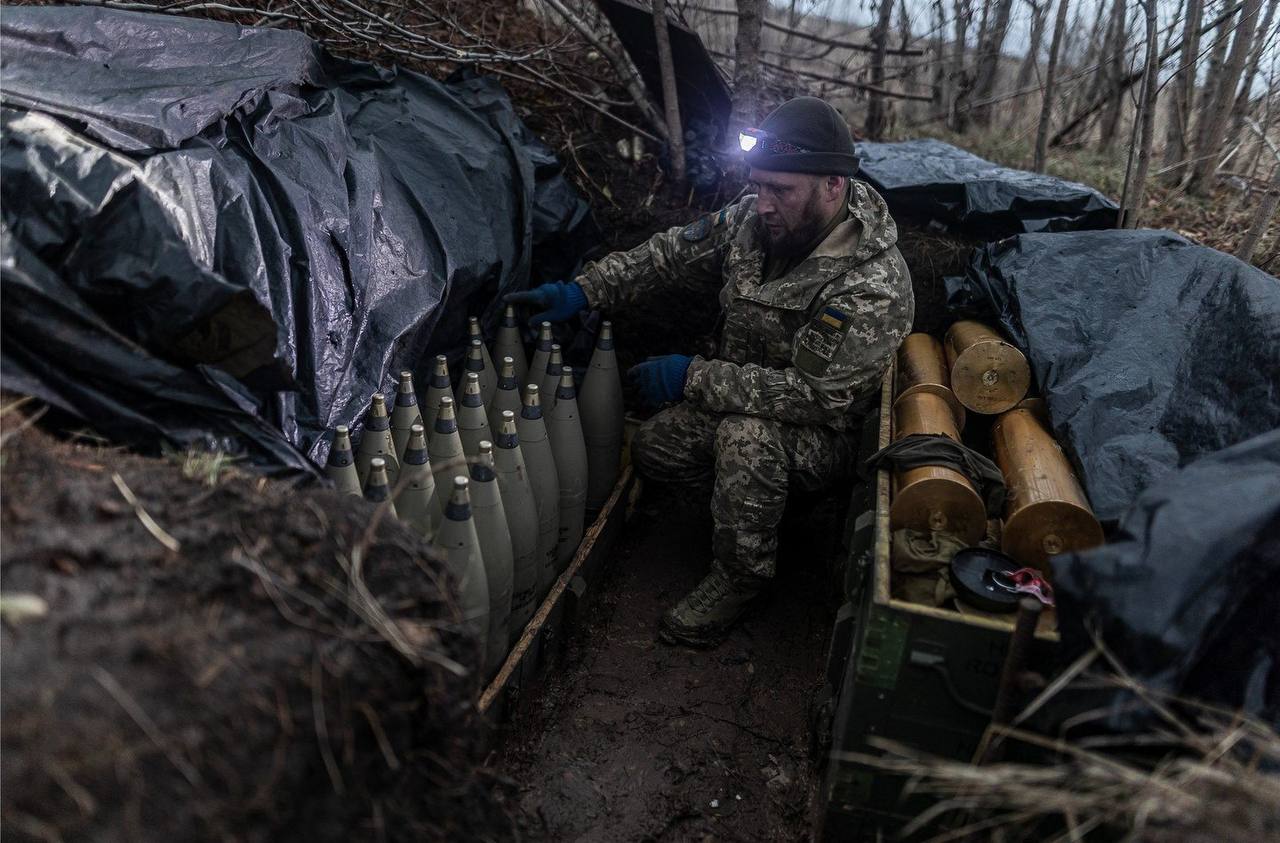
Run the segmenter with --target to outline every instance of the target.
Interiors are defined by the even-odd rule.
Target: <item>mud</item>
[[[72,445],[27,427],[14,411],[4,416],[0,518],[4,539],[0,584],[7,602],[3,625],[4,683],[0,694],[3,789],[0,812],[5,840],[445,840],[506,838],[512,830],[490,797],[473,710],[475,642],[460,635],[452,584],[421,538],[391,520],[372,521],[373,505],[323,489],[298,489],[195,461],[149,459],[105,448]],[[14,598],[37,609],[15,614]]]
[[[610,562],[602,591],[560,674],[551,680],[539,699],[529,700],[513,727],[499,768],[519,784],[516,814],[527,838],[538,840],[809,840],[817,780],[809,759],[810,706],[820,678],[831,621],[828,563],[834,551],[835,496],[796,503],[784,522],[779,576],[769,601],[753,611],[720,647],[706,652],[669,647],[655,640],[660,614],[698,582],[712,557],[707,502],[675,497],[651,485]]]

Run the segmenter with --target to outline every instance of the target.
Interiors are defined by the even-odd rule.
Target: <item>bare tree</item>
[[[947,60],[945,55],[946,41],[945,32],[946,18],[943,0],[932,0],[934,38],[932,48],[933,53],[932,78],[934,99],[933,103],[935,112],[940,111],[950,100],[950,88],[947,70]]]
[[[1208,113],[1205,131],[1201,136],[1201,143],[1196,150],[1188,190],[1193,195],[1206,195],[1212,186],[1236,91],[1250,49],[1260,10],[1261,0],[1245,0],[1228,56],[1222,70],[1214,100]]]
[[[1131,145],[1118,224],[1122,228],[1136,228],[1139,220],[1154,138],[1157,97],[1159,86],[1159,54],[1156,0],[1138,0],[1145,14],[1146,28],[1146,52],[1142,90],[1135,132],[1139,137],[1135,148]]]
[[[686,165],[684,139],[674,67],[667,23],[666,0],[653,0],[652,8],[658,61],[661,78],[673,180],[678,186],[686,182]]]
[[[1170,184],[1179,184],[1185,176],[1188,142],[1188,133],[1191,123],[1191,112],[1195,89],[1196,65],[1200,42],[1199,28],[1203,14],[1203,0],[1187,0],[1184,19],[1181,51],[1177,70],[1170,81],[1171,91],[1169,102],[1163,161],[1166,169],[1166,181]]]
[[[1042,106],[1038,124],[1033,164],[1034,172],[1044,172],[1046,163],[1048,134],[1051,118],[1057,69],[1061,47],[1066,29],[1069,0],[1058,0],[1058,6],[1047,65]]]
[[[1268,39],[1277,9],[1278,0],[1270,0],[1257,34],[1232,111],[1232,135],[1238,133],[1249,108],[1252,97],[1252,88],[1258,73],[1262,57],[1268,44]]]
[[[968,100],[972,87],[972,78],[967,72],[965,59],[968,30],[973,14],[973,0],[953,0],[954,6],[953,23],[955,34],[950,72],[952,97],[949,104],[950,118],[950,126],[954,131],[962,132],[967,128],[968,114]]]
[[[566,6],[563,0],[546,0],[547,4],[567,22],[610,63],[618,77],[623,83],[633,102],[644,116],[648,124],[661,139],[667,140],[667,127],[646,89],[638,73],[626,57],[615,50],[585,21]]]
[[[1235,256],[1245,262],[1250,262],[1280,204],[1280,164],[1273,168],[1272,178],[1267,192],[1260,202],[1249,230],[1238,247]]]
[[[990,123],[991,105],[985,101],[991,99],[995,86],[1001,53],[1007,33],[1013,0],[996,0],[995,11],[985,32],[985,37],[979,42],[977,61],[975,72],[974,96],[981,104],[974,109],[974,119],[984,126]]]
[[[1187,154],[1188,160],[1193,155],[1195,150],[1203,148],[1205,135],[1208,131],[1210,119],[1217,94],[1220,77],[1233,29],[1233,22],[1239,11],[1239,5],[1232,0],[1221,0],[1220,7],[1226,18],[1209,46],[1209,58],[1206,72],[1204,77],[1205,81],[1196,104],[1192,137]],[[1191,168],[1189,160],[1183,181],[1190,177]]]
[[[1049,3],[1032,0],[1023,0],[1031,9],[1032,18],[1029,41],[1025,55],[1018,72],[1014,86],[1015,90],[1021,90],[1027,87],[1036,69],[1044,33],[1046,20]]]
[[[760,63],[761,39],[765,0],[737,0],[737,27],[735,41],[733,122],[739,127],[755,125],[760,117],[761,68]]]
[[[1103,71],[1100,75],[1100,81],[1108,97],[1102,113],[1099,127],[1101,148],[1107,149],[1113,144],[1118,131],[1123,102],[1122,78],[1124,73],[1124,59],[1128,38],[1126,1],[1114,0],[1107,45],[1105,50]]]
[[[877,23],[871,34],[871,40],[875,49],[870,66],[870,84],[872,88],[883,89],[885,78],[885,59],[887,54],[889,30],[895,0],[880,0],[880,4]],[[865,134],[872,139],[879,139],[887,127],[887,105],[883,93],[874,90],[868,97],[867,116],[865,126]]]

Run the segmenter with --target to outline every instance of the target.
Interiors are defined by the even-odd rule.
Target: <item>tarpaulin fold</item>
[[[1070,660],[1092,648],[1096,633],[1123,668],[1151,691],[1247,711],[1280,729],[1280,430],[1274,430],[1199,459],[1159,480],[1140,495],[1108,545],[1054,560],[1054,571],[1065,660]],[[1106,705],[1110,728],[1129,731],[1150,714],[1145,707],[1131,707],[1131,694],[1114,692],[1103,702],[1095,698],[1090,703]]]
[[[335,58],[299,32],[106,9],[7,7],[0,28],[0,79],[3,83],[2,199],[3,372],[7,385],[48,400],[114,438],[151,448],[217,441],[265,466],[308,470],[307,458],[323,460],[326,431],[336,424],[357,425],[373,391],[390,388],[400,368],[426,369],[430,354],[458,349],[468,315],[495,317],[493,303],[502,292],[527,284],[532,266],[571,267],[592,229],[586,206],[563,177],[552,153],[523,126],[501,88],[490,79],[464,74],[443,84],[421,74]]]
[[[919,139],[900,142],[864,142],[857,144],[861,176],[883,196],[898,223],[991,241],[1022,233],[1113,228],[1119,206],[1093,188],[1052,176],[1000,166],[940,140]]]
[[[957,313],[994,319],[1029,359],[1037,389],[1047,402],[1056,438],[1073,459],[1094,510],[1103,522],[1115,522],[1145,488],[1192,460],[1280,427],[1280,281],[1255,267],[1166,231],[1109,231],[1021,235],[976,249],[965,277],[947,279],[949,302]]]

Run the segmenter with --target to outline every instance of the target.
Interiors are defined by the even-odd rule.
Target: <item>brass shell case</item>
[[[1103,543],[1103,532],[1064,454],[1032,408],[1007,411],[992,426],[994,457],[1005,478],[1008,493],[1002,538],[1002,549],[1019,562],[1040,568],[1046,575],[1050,573],[1047,564],[1050,557],[1059,553],[1086,549]]]
[[[1025,356],[1015,347],[1003,339],[998,332],[985,324],[974,320],[962,320],[953,324],[946,334],[944,345],[952,390],[959,401],[970,410],[984,414],[997,414],[1007,411],[1024,398],[1030,385],[1030,371]]]
[[[958,429],[963,429],[965,422],[965,410],[950,388],[950,376],[942,344],[933,336],[923,333],[914,333],[907,336],[898,351],[896,372],[895,403],[903,397],[920,392],[929,392],[943,398],[951,409]]]
[[[891,529],[942,530],[956,535],[971,545],[980,541],[986,530],[986,515],[984,502],[967,478],[955,470],[941,466],[923,466],[894,474],[890,511]],[[943,398],[933,392],[917,392],[903,396],[894,404],[894,438],[898,439],[911,434],[942,435],[959,442],[959,434],[950,407]]]

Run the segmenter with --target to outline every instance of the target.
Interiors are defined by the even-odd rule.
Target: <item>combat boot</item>
[[[762,583],[733,578],[714,568],[695,588],[664,615],[660,623],[659,638],[668,644],[704,648],[718,645],[752,602],[762,591]]]

